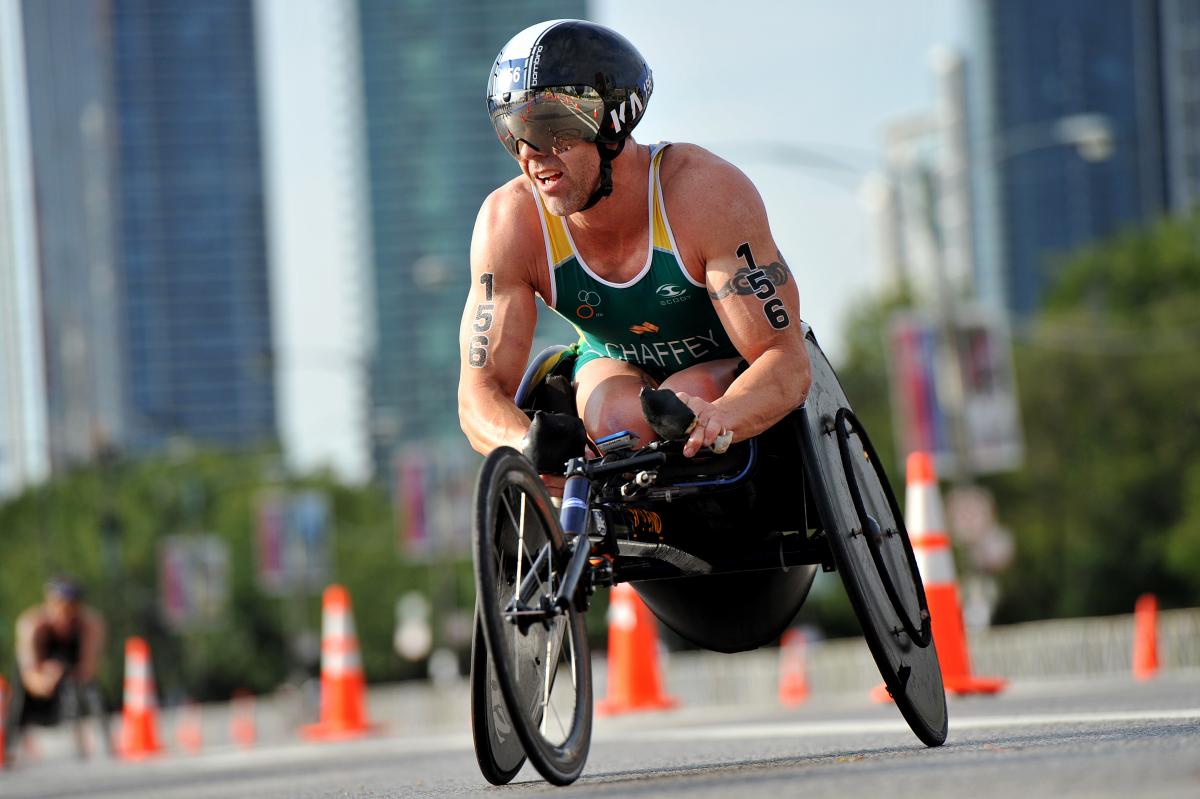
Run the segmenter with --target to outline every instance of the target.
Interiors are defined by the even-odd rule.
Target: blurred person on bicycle
[[[7,747],[14,748],[21,731],[28,725],[50,726],[64,720],[80,720],[85,705],[91,714],[106,728],[106,711],[96,678],[106,631],[104,620],[99,612],[84,603],[84,588],[71,577],[60,575],[52,578],[44,585],[44,601],[24,611],[16,622],[16,651],[18,674],[9,720],[10,733],[6,738]],[[79,727],[76,740],[81,756],[87,754]]]

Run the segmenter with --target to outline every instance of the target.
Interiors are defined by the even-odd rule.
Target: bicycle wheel
[[[806,467],[833,556],[875,662],[899,710],[917,737],[928,746],[942,745],[948,733],[948,721],[944,688],[936,650],[931,636],[925,595],[903,520],[882,467],[861,425],[854,416],[834,372],[810,333],[807,338],[813,376],[812,388],[800,415]]]
[[[515,732],[501,693],[495,671],[489,660],[479,610],[477,605],[472,646],[470,680],[472,735],[476,757],[482,774],[492,785],[504,785],[512,780],[526,761],[525,751]]]
[[[543,485],[529,461],[512,448],[501,447],[486,457],[476,487],[476,514],[473,535],[476,586],[480,621],[490,663],[511,723],[529,759],[547,781],[563,786],[574,781],[582,771],[588,753],[593,710],[590,661],[583,615],[573,605],[560,614],[553,611],[553,600],[571,549],[564,540]]]

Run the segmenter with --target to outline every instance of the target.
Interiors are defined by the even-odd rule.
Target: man
[[[15,733],[29,723],[51,725],[65,717],[80,716],[79,702],[85,701],[91,706],[90,711],[104,721],[103,710],[95,681],[105,634],[105,624],[97,612],[84,604],[83,588],[70,577],[58,576],[45,583],[43,603],[28,609],[19,616],[16,626],[16,652],[19,675],[18,698],[14,705],[10,725]],[[14,736],[9,736],[8,745],[15,746]]]
[[[697,416],[683,449],[689,458],[729,433],[736,442],[764,432],[803,402],[810,383],[810,368],[801,330],[796,286],[773,239],[761,199],[751,182],[736,168],[700,147],[684,144],[649,146],[636,143],[629,135],[642,116],[654,87],[650,69],[632,44],[614,31],[588,22],[563,20],[538,24],[514,36],[497,57],[488,86],[488,108],[498,136],[523,173],[490,194],[478,214],[471,249],[472,285],[461,326],[460,421],[474,448],[484,454],[501,445],[520,447],[531,422],[513,401],[532,344],[538,297],[582,332],[573,379],[579,416],[593,439],[629,428],[647,442],[655,437],[642,415],[638,392],[645,386],[673,389]]]

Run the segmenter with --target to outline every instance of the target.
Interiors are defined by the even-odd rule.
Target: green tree
[[[1018,561],[1004,577],[1000,620],[1128,612],[1138,594],[1153,590],[1166,605],[1196,604],[1200,597],[1200,495],[1193,454],[1200,445],[1200,219],[1166,221],[1101,243],[1069,258],[1045,308],[1019,338],[1016,356],[1027,448],[1026,467],[1021,472],[992,481],[1005,522],[1017,533]]]
[[[89,588],[89,599],[110,621],[104,676],[110,696],[119,697],[124,638],[135,634],[149,639],[159,688],[166,697],[227,698],[236,687],[267,692],[301,667],[315,670],[315,660],[299,664],[289,642],[304,629],[314,638],[320,634],[320,593],[288,599],[264,593],[258,584],[254,513],[262,491],[318,489],[327,493],[331,506],[334,578],[346,585],[351,595],[366,675],[371,680],[399,679],[423,674],[423,665],[401,661],[392,648],[396,598],[410,589],[433,594],[435,643],[440,643],[442,615],[470,605],[473,592],[469,562],[463,557],[429,563],[406,562],[397,548],[392,503],[380,488],[340,486],[330,475],[285,476],[273,454],[249,455],[202,451],[171,457],[119,460],[73,471],[0,506],[0,548],[4,577],[0,582],[0,673],[13,674],[13,622],[22,609],[40,601],[43,581],[56,572],[70,572]],[[218,536],[228,546],[230,595],[228,611],[210,627],[180,631],[167,628],[158,608],[158,572],[163,540],[169,535],[206,533]]]
[[[1166,221],[1098,243],[1064,260],[1044,308],[1014,334],[1014,354],[1026,446],[1023,469],[980,480],[995,492],[1000,522],[1012,529],[1017,543],[1016,562],[1000,579],[1002,594],[996,621],[1009,622],[1043,618],[1128,612],[1139,593],[1155,591],[1165,606],[1200,604],[1200,467],[1193,454],[1200,449],[1200,218]],[[868,301],[849,323],[847,356],[838,368],[840,379],[890,471],[895,462],[883,331],[892,313],[906,303],[903,296]],[[901,488],[904,476],[893,473],[893,486]]]

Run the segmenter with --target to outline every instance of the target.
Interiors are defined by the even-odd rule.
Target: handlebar
[[[607,462],[591,463],[584,463],[582,467],[583,475],[589,479],[593,479],[611,474],[647,467],[661,466],[666,463],[667,455],[662,452],[649,452]]]

